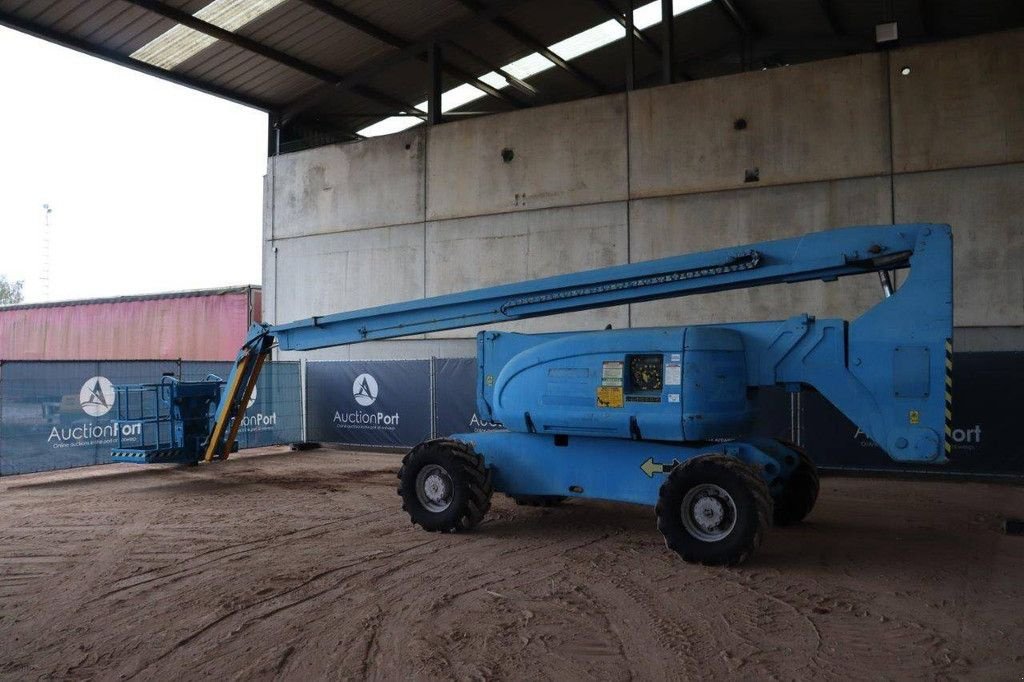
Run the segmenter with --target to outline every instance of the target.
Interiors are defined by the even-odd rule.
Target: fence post
[[[431,356],[429,363],[429,394],[428,401],[429,405],[430,435],[431,439],[437,438],[436,427],[436,357]]]
[[[308,412],[307,399],[307,358],[304,356],[299,359],[300,391],[299,402],[301,430],[300,437],[302,442],[306,442],[310,439],[308,437],[307,416]]]

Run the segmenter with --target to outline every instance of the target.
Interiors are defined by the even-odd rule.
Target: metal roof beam
[[[611,0],[593,0],[593,2],[601,8],[610,16],[628,31],[626,16]],[[634,27],[633,32],[635,39],[649,49],[654,56],[659,60],[661,59],[661,47],[652,39],[641,30]]]
[[[409,42],[373,23],[360,17],[345,9],[325,0],[298,0],[301,2],[343,23],[384,43],[401,48],[408,46]]]
[[[674,82],[674,25],[673,0],[661,0],[662,20],[662,33],[663,37],[662,52],[662,82],[665,84],[670,84]]]
[[[925,36],[932,36],[936,34],[936,26],[933,3],[928,0],[919,0],[918,5],[918,12]]]
[[[437,42],[430,46],[428,53],[428,65],[430,90],[428,100],[428,123],[433,126],[443,122],[442,103],[442,71],[443,57],[441,47]]]
[[[519,108],[527,106],[525,102],[484,82],[478,78],[456,66],[448,63],[442,63],[442,70],[455,78],[480,90],[491,96],[511,104]],[[425,62],[429,61],[427,56],[423,56],[418,59]]]
[[[524,94],[535,97],[540,95],[537,88],[523,80],[516,77],[509,73],[505,69],[496,66],[490,61],[453,40],[448,40],[444,42],[446,46],[460,52],[489,71],[493,71],[501,76],[513,87],[514,87]]]
[[[326,0],[298,0],[301,2],[351,27],[384,43],[400,49],[408,48],[413,42],[402,38]],[[445,63],[441,66],[445,72],[461,81],[479,89],[491,96],[510,103],[518,107],[524,107],[525,103],[491,86],[472,75],[452,64]],[[417,57],[420,61],[427,62],[427,56],[424,54]]]
[[[626,31],[625,40],[626,68],[625,87],[628,93],[635,89],[636,78],[635,57],[635,50],[636,34],[634,0],[627,0],[627,9],[625,15],[625,23],[624,27]]]
[[[121,0],[164,17],[206,35],[259,55],[328,84],[336,83],[343,77],[326,69],[313,65],[247,37],[224,29],[157,0]],[[385,106],[395,106],[401,110],[416,111],[412,104],[403,101],[369,87],[364,87],[356,94]]]
[[[477,27],[483,23],[526,2],[528,0],[493,0],[484,10],[469,17],[446,23],[417,42],[407,47],[381,56],[368,62],[331,85],[315,89],[296,99],[281,112],[280,119],[283,123],[287,123],[331,94],[353,90],[354,86],[361,84],[377,75],[385,69],[413,58],[417,58],[426,52],[431,43],[444,41]]]
[[[844,36],[846,34],[836,14],[831,0],[818,0],[818,4],[829,25],[833,33],[839,36]]]
[[[0,24],[7,27],[33,36],[104,60],[133,70],[247,106],[269,112],[275,108],[271,103],[255,98],[245,96],[215,85],[209,84],[187,76],[159,68],[137,60],[117,51],[65,34],[60,33],[48,27],[44,27],[16,16],[0,11]]]
[[[608,89],[599,81],[568,62],[549,49],[547,46],[514,23],[501,17],[496,17],[489,20],[497,27],[516,40],[537,52],[563,70],[582,82],[598,94],[604,94]],[[476,0],[457,0],[461,4],[475,12],[481,13],[488,8]]]
[[[744,36],[751,36],[757,32],[754,25],[739,9],[733,0],[715,0],[715,4],[723,11],[734,25],[740,34]]]

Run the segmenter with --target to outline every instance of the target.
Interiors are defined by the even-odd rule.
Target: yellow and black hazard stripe
[[[945,345],[945,451],[948,456],[951,452],[952,448],[952,399],[953,379],[952,375],[953,363],[953,351],[951,339],[947,339]]]

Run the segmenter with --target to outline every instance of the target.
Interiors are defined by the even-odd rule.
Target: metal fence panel
[[[237,438],[240,449],[250,448],[297,442],[303,440],[302,427],[302,392],[301,363],[294,361],[267,362],[262,369]],[[183,381],[203,381],[211,374],[226,380],[233,364],[227,362],[187,361],[182,363],[181,373]]]
[[[109,460],[109,450],[116,442],[118,426],[114,406],[114,384],[157,381],[163,372],[177,373],[177,362],[78,362],[41,361],[4,363],[0,377],[0,476],[105,463]]]
[[[465,433],[496,430],[504,428],[502,424],[482,419],[477,412],[476,389],[477,362],[475,358],[433,359],[435,379],[432,394],[434,405],[434,435],[443,437],[456,433]]]
[[[188,380],[203,380],[210,372],[225,378],[231,365],[225,362],[125,361],[68,362],[55,361],[21,362],[4,362],[0,368],[0,476],[109,463],[111,447],[116,446],[118,424],[113,386],[119,384],[156,383],[164,373]],[[265,365],[238,439],[241,448],[302,441],[302,399],[300,362],[276,362]]]
[[[308,362],[306,366],[307,418],[308,439],[360,446],[393,447],[410,447],[429,437],[431,432],[430,362],[426,360],[399,361]]]
[[[954,355],[953,374],[953,445],[949,464],[941,466],[895,462],[820,395],[809,393],[802,394],[800,419],[804,444],[820,466],[848,470],[909,470],[927,473],[955,473],[973,475],[1024,475],[1024,450],[1020,446],[1015,427],[1024,398],[1024,352],[994,352],[990,353],[959,353]]]

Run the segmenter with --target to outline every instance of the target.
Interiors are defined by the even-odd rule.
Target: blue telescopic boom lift
[[[477,525],[487,513],[493,491],[504,492],[524,504],[552,505],[572,496],[653,505],[666,544],[689,562],[736,565],[755,551],[769,526],[796,523],[812,510],[819,490],[813,459],[793,443],[751,436],[756,392],[763,387],[817,390],[896,461],[943,463],[951,446],[952,237],[947,224],[903,224],[836,229],[790,238],[544,278],[273,325],[253,325],[222,390],[220,382],[164,383],[160,400],[165,409],[149,413],[150,431],[172,433],[114,449],[114,458],[124,461],[211,461],[229,456],[259,373],[274,344],[283,350],[308,350],[660,299],[877,272],[883,288],[882,300],[853,321],[800,315],[779,321],[537,334],[485,331],[478,333],[477,405],[480,418],[503,423],[505,430],[457,434],[420,443],[405,456],[399,475],[403,509],[426,531],[464,531]],[[218,400],[212,419],[182,418],[212,404]],[[911,268],[900,287],[893,288],[891,271]],[[154,387],[118,387],[122,393]]]

